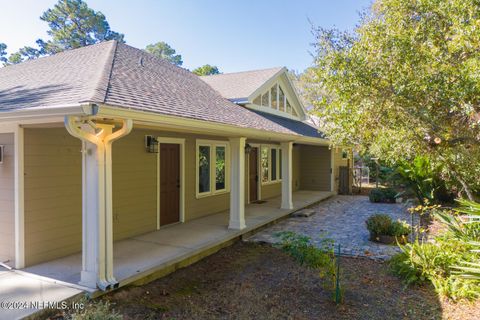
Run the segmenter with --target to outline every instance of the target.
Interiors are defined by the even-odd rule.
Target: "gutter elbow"
[[[89,116],[93,116],[97,115],[100,107],[96,104],[85,104],[87,105],[82,105],[82,110],[84,114]]]

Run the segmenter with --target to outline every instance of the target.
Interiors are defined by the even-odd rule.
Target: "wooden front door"
[[[161,143],[160,146],[160,219],[160,225],[162,226],[181,221],[180,220],[180,209],[179,211],[180,203],[180,144]]]
[[[249,202],[253,202],[258,200],[258,148],[252,148],[249,154]]]

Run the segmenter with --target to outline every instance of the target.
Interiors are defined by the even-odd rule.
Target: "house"
[[[292,210],[294,193],[300,190],[310,190],[334,192],[349,186],[350,153],[331,146],[326,137],[307,121],[307,114],[283,68],[200,77],[136,48],[114,41],[109,41],[6,67],[0,70],[0,261],[18,269],[26,268],[81,252],[80,283],[84,287],[106,289],[116,286],[113,246],[114,242],[163,229],[167,225],[187,223],[220,212],[227,212],[229,218],[224,229],[241,230],[246,229],[245,210],[246,205],[278,197],[280,201],[277,209],[285,214]]]

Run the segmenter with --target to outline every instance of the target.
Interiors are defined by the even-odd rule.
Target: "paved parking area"
[[[279,241],[278,237],[275,234],[281,231],[291,231],[309,236],[314,243],[319,243],[322,239],[327,238],[333,239],[336,244],[341,244],[341,253],[345,255],[354,256],[362,256],[371,258],[377,260],[386,260],[401,250],[395,245],[385,245],[372,242],[368,240],[369,234],[365,224],[366,219],[371,215],[377,213],[385,213],[390,215],[394,219],[400,219],[410,222],[410,215],[403,204],[385,204],[371,203],[367,196],[343,196],[339,195],[322,202],[313,207],[316,213],[309,217],[291,217],[276,224],[252,236],[248,241],[275,243]]]

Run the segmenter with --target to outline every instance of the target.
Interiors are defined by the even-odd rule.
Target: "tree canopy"
[[[105,16],[99,11],[93,11],[83,0],[60,0],[54,6],[43,13],[40,19],[48,23],[50,29],[46,32],[51,36],[51,40],[46,41],[40,40],[37,42],[45,53],[50,54],[93,44],[104,41],[113,40],[124,42],[124,35],[111,30]]]
[[[208,64],[206,64],[202,66],[197,68],[192,71],[193,73],[199,76],[213,75],[220,74],[220,72],[217,66],[213,66]]]
[[[445,167],[446,178],[458,183],[468,194],[471,189],[480,190],[479,175],[480,147],[480,56],[477,51],[480,46],[480,3],[475,0],[454,0],[448,1],[426,0],[409,1],[401,0],[377,0],[363,16],[357,29],[351,34],[337,30],[314,28],[316,55],[314,71],[309,78],[310,88],[316,93],[309,100],[325,124],[323,129],[336,144],[356,145],[382,159],[392,162],[424,154]]]
[[[6,53],[7,45],[3,43],[0,43],[0,61],[5,63],[6,61],[7,63],[7,57],[6,59],[7,51]]]
[[[175,65],[180,66],[183,64],[182,57],[180,54],[176,54],[176,50],[171,47],[170,45],[165,42],[161,41],[154,44],[147,45],[145,49],[145,51],[146,51],[160,58],[165,59]]]

